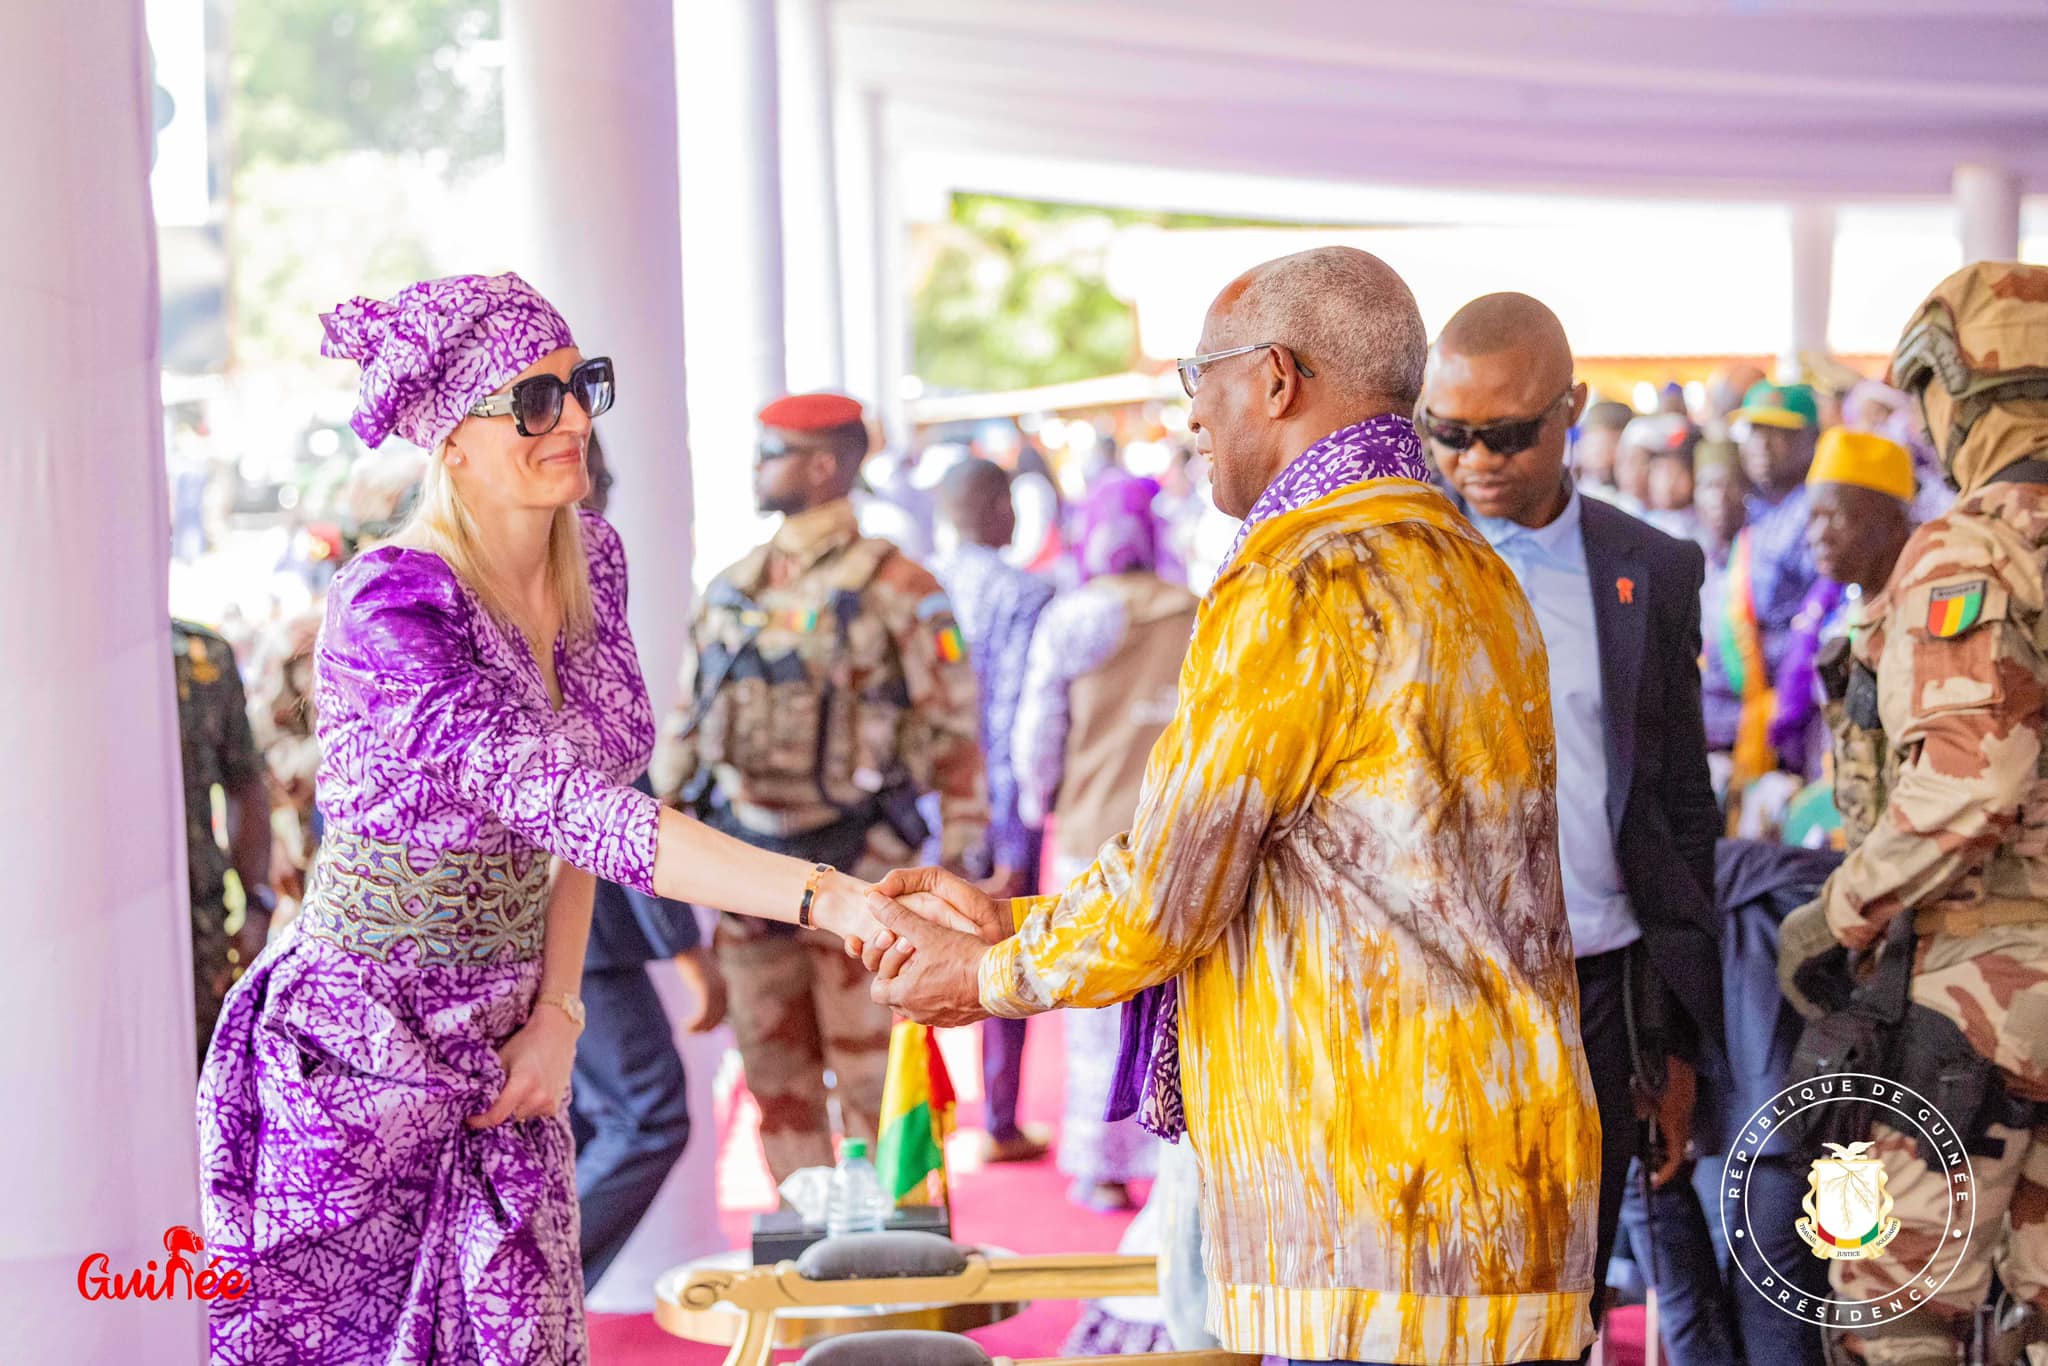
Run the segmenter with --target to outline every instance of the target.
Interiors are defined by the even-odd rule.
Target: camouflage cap
[[[1993,407],[2048,400],[2048,268],[2005,262],[1979,262],[1956,272],[1939,284],[1911,318],[1891,359],[1890,383],[1920,398],[1926,406],[1933,437],[1955,482],[1966,489],[2028,452],[2016,450],[2002,421],[1998,452],[1985,459],[1970,458],[1971,435]]]

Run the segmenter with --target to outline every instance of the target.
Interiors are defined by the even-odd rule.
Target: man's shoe
[[[1134,1209],[1136,1205],[1126,1184],[1119,1182],[1092,1183],[1078,1180],[1069,1190],[1069,1200],[1076,1205],[1100,1213],[1117,1213]]]
[[[1017,1134],[1005,1139],[988,1139],[985,1146],[985,1160],[991,1163],[1021,1163],[1041,1160],[1049,1153],[1051,1145],[1049,1132],[1039,1125],[1024,1125]]]

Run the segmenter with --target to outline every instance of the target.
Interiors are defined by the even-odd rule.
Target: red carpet
[[[956,1238],[1024,1253],[1113,1251],[1130,1216],[1096,1214],[1071,1205],[1065,1197],[1067,1183],[1050,1158],[1035,1164],[981,1166],[974,1158],[980,1135],[978,1129],[956,1136],[953,1169],[954,1229]],[[744,1244],[752,1213],[771,1204],[769,1180],[754,1137],[752,1100],[741,1090],[719,1115],[716,1131],[721,1137],[720,1184],[729,1204],[750,1203],[752,1207],[721,1208],[721,1221],[732,1244]],[[590,1330],[594,1366],[718,1366],[726,1349],[684,1342],[659,1330],[651,1316],[591,1315]],[[1056,1014],[1031,1020],[1020,1109],[1023,1119],[1056,1127],[1062,1104],[1060,1022]],[[1021,1356],[1055,1355],[1081,1311],[1076,1303],[1038,1303],[1016,1319],[974,1334],[993,1352]],[[961,1097],[963,1126],[980,1124],[978,1038],[973,1031],[956,1031],[944,1038],[945,1050]]]

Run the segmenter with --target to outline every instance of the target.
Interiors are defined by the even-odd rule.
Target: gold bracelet
[[[551,1005],[562,1011],[576,1026],[580,1032],[585,1025],[586,1013],[584,1004],[578,996],[565,992],[547,992],[539,994],[536,1000],[536,1009],[540,1006]]]
[[[812,907],[824,877],[834,870],[828,865],[823,863],[816,863],[807,879],[800,905],[797,923],[800,928],[813,928]]]

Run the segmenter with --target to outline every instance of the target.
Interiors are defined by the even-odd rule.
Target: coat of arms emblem
[[[1797,1220],[1796,1229],[1816,1257],[1832,1260],[1875,1259],[1898,1234],[1902,1222],[1891,1214],[1894,1202],[1886,1187],[1886,1173],[1879,1159],[1871,1154],[1872,1142],[1864,1141],[1843,1145],[1827,1143],[1830,1155],[1813,1160],[1809,1174],[1809,1191],[1801,1203],[1807,1217]]]

